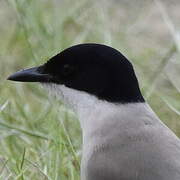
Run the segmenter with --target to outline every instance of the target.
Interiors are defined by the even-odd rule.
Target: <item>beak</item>
[[[52,76],[48,74],[42,74],[40,70],[42,66],[38,66],[40,67],[35,67],[19,71],[11,75],[6,79],[9,80],[14,81],[27,82],[49,82],[52,78]]]

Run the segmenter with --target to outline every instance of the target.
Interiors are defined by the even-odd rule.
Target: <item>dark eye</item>
[[[67,76],[71,75],[74,71],[74,67],[68,64],[65,64],[63,67],[61,72],[63,76]]]

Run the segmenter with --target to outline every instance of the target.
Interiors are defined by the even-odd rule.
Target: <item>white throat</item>
[[[85,92],[69,88],[63,85],[59,85],[51,83],[42,83],[43,87],[48,90],[49,93],[53,95],[60,100],[65,103],[65,105],[73,110],[78,115],[82,129],[87,128],[85,127],[89,125],[89,121],[93,121],[89,119],[91,119],[96,116],[95,120],[99,118],[98,117],[102,116],[106,116],[106,114],[114,109],[112,108],[117,106],[113,104],[106,101],[100,100],[96,97]],[[104,112],[105,112],[106,112],[105,115]]]

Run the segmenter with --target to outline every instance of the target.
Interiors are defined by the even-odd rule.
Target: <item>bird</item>
[[[67,107],[72,109],[77,115],[79,119],[82,132],[82,140],[81,180],[180,180],[180,140],[158,117],[147,103],[141,92],[137,78],[132,64],[126,57],[117,50],[109,46],[95,43],[85,43],[72,46],[62,51],[58,54],[49,59],[46,63],[32,68],[21,70],[9,76],[8,80],[24,82],[38,82],[54,96],[64,102]]]

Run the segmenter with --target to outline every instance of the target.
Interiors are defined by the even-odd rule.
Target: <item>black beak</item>
[[[37,67],[35,67],[19,71],[9,76],[7,80],[17,81],[24,82],[49,82],[52,78],[52,76],[48,74],[43,74],[40,69],[41,69],[41,66]]]

